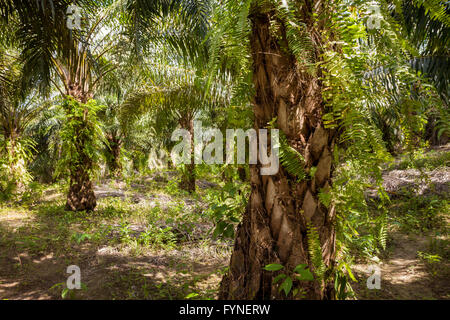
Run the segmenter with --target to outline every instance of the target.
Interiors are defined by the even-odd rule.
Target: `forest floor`
[[[213,225],[208,209],[212,191],[219,192],[222,187],[206,180],[198,180],[198,192],[192,196],[177,190],[171,171],[150,176],[136,178],[125,181],[110,179],[97,182],[95,189],[98,200],[97,209],[92,213],[64,211],[64,195],[67,187],[58,185],[38,185],[28,200],[20,204],[0,204],[0,299],[215,299],[221,278],[228,264],[233,244],[232,240],[215,240],[212,236]],[[357,299],[450,299],[450,263],[448,229],[450,205],[450,147],[446,146],[415,159],[415,168],[409,168],[406,159],[400,159],[385,171],[383,178],[391,199],[389,211],[389,229],[387,245],[377,260],[357,259],[352,267],[358,282],[351,282]],[[78,265],[81,271],[82,290],[65,290],[68,265]],[[381,289],[367,289],[366,280],[371,274],[370,265],[380,267]]]
[[[448,260],[437,265],[429,265],[418,256],[418,252],[423,252],[429,249],[429,236],[406,235],[401,233],[399,234],[394,234],[388,250],[390,251],[387,257],[378,262],[353,265],[353,270],[356,276],[359,281],[353,285],[353,289],[356,291],[358,299],[393,299],[397,300],[444,299],[450,299],[450,294],[449,265]],[[368,289],[366,282],[368,278],[375,272],[368,267],[372,265],[379,266],[381,279],[379,290],[375,289]]]
[[[64,294],[65,283],[68,276],[66,270],[69,265],[80,266],[83,290],[73,290],[69,292],[76,299],[182,299],[189,295],[196,297],[200,291],[202,299],[213,299],[224,268],[229,260],[231,242],[216,242],[207,236],[212,224],[201,214],[207,205],[200,200],[167,194],[165,188],[159,189],[146,178],[138,184],[112,180],[97,184],[95,189],[99,205],[93,214],[64,212],[64,192],[55,188],[45,189],[42,199],[32,206],[5,206],[0,211],[0,299],[61,299]],[[165,185],[164,180],[157,185]]]
[[[388,237],[386,249],[382,251],[378,259],[356,263],[352,267],[358,282],[352,284],[358,299],[450,299],[450,256],[449,245],[450,241],[448,228],[450,220],[450,144],[432,149],[427,153],[412,160],[400,157],[388,168],[383,172],[383,186],[390,196]],[[379,267],[381,281],[379,289],[369,289],[367,285],[367,279],[375,273],[373,267]]]

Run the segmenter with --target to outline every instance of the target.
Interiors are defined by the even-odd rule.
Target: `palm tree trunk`
[[[288,272],[300,264],[306,264],[315,274],[316,281],[294,281],[294,286],[302,289],[304,299],[330,299],[334,297],[333,285],[329,277],[335,256],[335,230],[334,226],[335,212],[332,207],[328,208],[318,201],[319,190],[329,190],[331,184],[332,154],[334,142],[334,133],[324,127],[322,120],[324,105],[322,98],[322,84],[318,77],[308,73],[303,63],[286,50],[287,42],[284,22],[279,20],[280,28],[274,29],[275,11],[254,9],[251,14],[252,30],[250,40],[253,62],[253,83],[256,91],[254,101],[255,129],[264,128],[273,118],[277,117],[277,126],[287,138],[289,145],[302,154],[305,159],[305,171],[315,173],[313,177],[300,182],[281,167],[277,175],[265,176],[260,175],[260,165],[250,165],[250,181],[252,189],[248,205],[242,221],[237,230],[229,271],[223,278],[220,289],[219,299],[298,299],[301,295],[293,296],[292,292],[286,297],[272,281],[277,274],[263,269],[266,265],[275,263],[284,265],[283,273]],[[319,258],[321,253],[321,263],[325,270],[323,277],[318,277],[320,272],[317,261],[313,259],[313,233],[319,238]],[[311,27],[312,22],[305,18],[305,22],[314,37],[318,37]],[[309,17],[311,12],[305,12],[305,17]],[[316,48],[316,60],[320,56]]]
[[[96,199],[92,184],[87,167],[92,165],[91,159],[85,158],[82,165],[78,166],[71,170],[70,179],[70,185],[68,195],[67,194],[66,210],[75,211],[91,211],[95,209],[96,205]]]
[[[108,167],[112,176],[118,176],[121,174],[122,170],[122,166],[120,162],[121,144],[122,144],[121,140],[122,139],[115,134],[113,133],[107,135],[106,138],[108,141],[108,148],[109,152],[108,163]]]
[[[186,165],[186,170],[182,176],[182,179],[180,183],[180,187],[184,190],[188,191],[190,193],[194,193],[196,186],[196,179],[194,159],[191,154],[191,162]],[[189,131],[191,138],[191,145],[194,149],[194,128],[193,115],[188,114],[185,118],[181,119],[180,122],[181,127]]]
[[[20,193],[24,189],[23,179],[24,177],[22,175],[25,163],[21,163],[22,159],[17,155],[17,146],[20,136],[20,131],[14,127],[4,132],[5,148],[7,149],[5,150],[8,160],[9,171],[8,174],[10,181],[15,185],[16,191]]]
[[[90,137],[84,136],[87,134],[84,129],[86,127],[88,119],[87,118],[88,111],[86,109],[83,116],[76,119],[78,124],[77,132],[75,142],[75,149],[77,154],[74,157],[70,166],[70,184],[66,204],[66,210],[73,211],[91,211],[95,209],[96,205],[96,197],[93,189],[93,185],[90,176],[90,172],[93,166],[93,162],[90,156],[86,152],[84,147],[88,138]],[[68,93],[71,96],[84,105],[88,101],[91,95],[79,90],[73,90]]]

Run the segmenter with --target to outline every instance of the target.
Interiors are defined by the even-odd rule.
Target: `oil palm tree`
[[[38,102],[36,90],[28,90],[22,86],[22,66],[15,50],[11,48],[6,48],[0,45],[0,132],[3,137],[3,141],[0,153],[6,158],[6,165],[8,180],[14,182],[15,187],[23,188],[32,178],[27,169],[27,163],[31,157],[31,150],[34,143],[25,137],[25,131],[43,108],[46,104]]]
[[[199,56],[193,61],[185,58],[177,60],[174,56],[166,57],[159,47],[157,53],[147,57],[148,61],[147,67],[149,80],[146,86],[141,87],[140,90],[130,93],[121,106],[120,117],[127,120],[128,125],[133,124],[128,120],[137,118],[142,113],[151,113],[155,119],[154,123],[155,141],[159,141],[169,147],[173,142],[167,139],[177,126],[189,132],[193,143],[194,135],[194,120],[204,111],[223,108],[229,104],[231,87],[227,77],[215,77],[212,82],[206,69],[207,63],[205,59],[202,68]],[[193,156],[191,162],[187,164],[182,177],[181,187],[190,192],[195,192],[195,166]]]
[[[450,92],[448,73],[450,73],[450,3],[445,1],[435,0],[436,1],[405,0],[400,3],[400,8],[394,6],[393,14],[403,28],[409,40],[418,51],[410,61],[412,68],[418,72],[422,73],[429,82],[433,84],[440,96],[442,103],[436,103],[434,107],[430,108],[429,113],[427,127],[427,137],[434,144],[438,144],[439,141],[445,141],[450,135],[450,126],[448,122],[450,115],[448,111]]]
[[[444,1],[403,0],[398,2],[384,2],[385,6],[390,15],[398,25],[407,46],[404,51],[404,58],[396,64],[382,65],[374,68],[366,74],[378,88],[384,85],[388,99],[374,100],[371,107],[372,119],[382,131],[384,139],[391,153],[395,152],[394,143],[400,141],[402,133],[399,129],[404,119],[404,104],[423,105],[415,113],[426,114],[427,128],[426,136],[433,143],[438,143],[439,137],[449,131],[446,119],[448,119],[449,87],[448,73],[450,72],[450,58],[448,49],[450,41],[449,31],[450,25],[449,19],[450,5]],[[425,82],[433,85],[438,93],[432,104],[423,93],[417,92],[422,86],[422,80],[402,78],[395,74],[395,70],[408,65],[414,73],[420,73]],[[398,88],[407,85],[410,91],[404,90],[400,92]]]

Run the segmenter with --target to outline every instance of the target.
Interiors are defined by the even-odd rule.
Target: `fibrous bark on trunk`
[[[253,62],[253,82],[256,91],[254,101],[255,129],[265,128],[272,119],[277,118],[277,126],[285,135],[289,145],[304,156],[306,172],[315,172],[314,177],[300,181],[281,167],[277,175],[265,176],[260,175],[261,165],[250,165],[251,194],[242,222],[238,227],[229,270],[222,280],[219,296],[222,299],[280,299],[286,297],[273,282],[275,273],[263,270],[266,265],[275,263],[284,265],[283,272],[288,272],[300,264],[306,264],[313,272],[318,273],[312,260],[309,235],[308,230],[314,230],[319,238],[323,264],[327,269],[333,266],[335,255],[335,247],[334,208],[328,208],[319,202],[318,195],[321,190],[325,192],[331,187],[332,153],[334,141],[334,133],[324,127],[322,116],[325,108],[322,96],[323,87],[318,76],[307,72],[303,61],[298,61],[287,49],[285,24],[277,18],[274,10],[252,10],[250,18],[252,25],[250,40]],[[330,299],[334,297],[332,283],[321,280],[312,282],[302,281],[293,284],[301,287],[304,292],[303,298],[312,299]],[[319,33],[311,26],[310,11],[305,13],[305,23],[314,41],[320,41]],[[291,294],[288,298],[300,298]],[[315,55],[318,60],[319,54],[317,49]],[[273,27],[276,22],[280,28]]]
[[[93,186],[89,176],[88,170],[80,166],[76,169],[72,170],[70,177],[70,185],[68,195],[67,194],[66,210],[77,211],[91,211],[95,209],[96,205],[96,198],[93,190]],[[88,164],[87,160],[84,164]]]

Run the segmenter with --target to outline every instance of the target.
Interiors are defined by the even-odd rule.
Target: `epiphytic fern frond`
[[[305,164],[304,159],[300,152],[299,152],[289,145],[286,135],[280,130],[279,133],[279,156],[280,162],[283,168],[291,175],[297,178],[298,182],[306,179],[307,175],[305,171],[304,164]],[[269,123],[269,128],[274,128],[275,124],[276,118]]]
[[[307,227],[308,249],[309,256],[314,269],[315,279],[321,280],[324,278],[326,270],[327,269],[322,257],[322,250],[320,241],[318,233],[316,229],[309,223]]]

